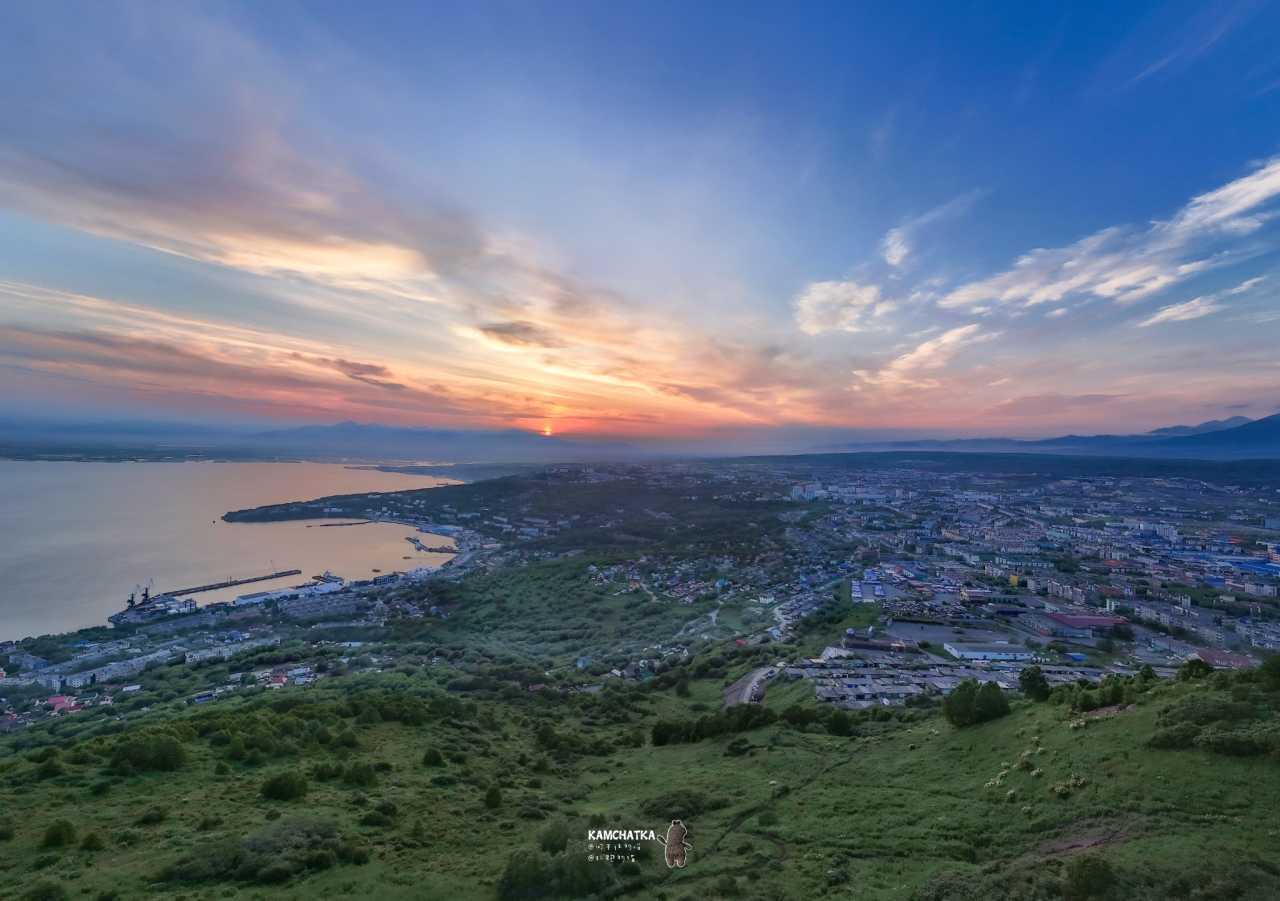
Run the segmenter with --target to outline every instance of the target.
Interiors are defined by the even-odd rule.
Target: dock
[[[292,569],[262,575],[238,579],[233,579],[186,588],[170,590],[159,593],[155,596],[179,596],[204,592],[259,582],[301,575],[301,570]]]
[[[457,548],[446,546],[430,546],[423,544],[420,540],[415,537],[408,536],[404,539],[412,544],[418,551],[429,553],[457,554]]]

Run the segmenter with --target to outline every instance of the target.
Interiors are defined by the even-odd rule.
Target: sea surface
[[[134,586],[150,583],[154,593],[297,568],[303,575],[192,595],[201,605],[255,591],[299,584],[326,570],[348,579],[369,578],[379,570],[387,572],[443,563],[449,555],[419,553],[404,538],[412,534],[430,545],[452,544],[451,540],[424,536],[407,526],[378,523],[322,528],[321,520],[252,524],[222,522],[220,516],[230,510],[330,495],[423,488],[450,483],[446,479],[347,468],[338,464],[173,462],[103,463],[0,461],[0,641],[106,624],[106,616],[122,608]]]

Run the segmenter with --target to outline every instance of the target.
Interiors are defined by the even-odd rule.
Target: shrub
[[[0,820],[0,841],[9,841],[14,837],[15,831],[12,822],[7,820]]]
[[[50,757],[40,764],[36,769],[36,777],[39,779],[48,779],[63,775],[65,771],[60,761],[56,758]]]
[[[1048,681],[1038,666],[1031,666],[1023,669],[1019,676],[1019,686],[1024,695],[1033,700],[1040,702],[1047,700],[1051,691]]]
[[[445,761],[443,756],[439,750],[435,748],[430,748],[424,753],[423,764],[427,766],[436,767],[445,765]]]
[[[548,824],[539,835],[539,845],[542,850],[550,854],[556,854],[564,852],[570,839],[570,828],[568,822],[563,819],[557,819]]]
[[[718,895],[725,897],[737,897],[741,892],[737,880],[730,874],[725,874],[715,883],[715,890]]]
[[[343,782],[354,786],[367,787],[374,785],[377,781],[376,772],[371,765],[361,763],[353,763],[347,767],[343,774]]]
[[[831,735],[844,737],[852,734],[854,730],[854,725],[852,717],[845,710],[837,710],[832,713],[827,722],[827,730]]]
[[[145,811],[135,822],[139,825],[156,825],[167,819],[167,810],[157,807],[152,807]]]
[[[59,819],[50,824],[45,831],[41,845],[45,848],[63,847],[74,844],[76,840],[76,830],[74,824],[65,819]]]
[[[1229,700],[1222,696],[1211,692],[1198,692],[1189,695],[1161,711],[1157,719],[1158,723],[1163,726],[1185,723],[1200,725],[1223,722],[1239,722],[1256,717],[1255,707],[1247,703]]]
[[[311,776],[318,781],[326,781],[339,778],[343,775],[344,769],[340,764],[334,763],[321,763],[312,768],[311,772]]]
[[[1227,731],[1214,728],[1209,728],[1200,732],[1194,741],[1195,746],[1214,753],[1233,756],[1255,756],[1266,754],[1276,743],[1276,735],[1258,731]]]
[[[1159,729],[1149,738],[1147,743],[1149,747],[1157,749],[1183,749],[1191,747],[1194,741],[1200,732],[1200,727],[1190,723],[1183,723],[1176,725]]]
[[[202,846],[164,869],[159,876],[162,881],[193,883],[223,881],[255,882],[262,884],[277,884],[309,871],[324,869],[339,863],[363,864],[369,860],[369,850],[344,838],[334,824],[328,821],[300,818],[282,821],[240,841],[230,839]]]
[[[647,816],[657,817],[668,820],[675,818],[686,820],[694,819],[702,813],[724,808],[727,802],[717,797],[715,798],[694,790],[678,790],[650,799],[641,804],[639,811]]]
[[[1096,856],[1089,855],[1074,858],[1067,864],[1063,887],[1063,895],[1070,901],[1094,901],[1109,897],[1117,881],[1113,870],[1106,860]]]
[[[960,683],[943,701],[943,713],[954,726],[961,727],[980,723],[1006,715],[1009,711],[1008,702],[998,685],[992,682],[983,683],[980,687],[976,680],[968,679]]]
[[[603,862],[589,860],[585,853],[567,853],[552,857],[539,852],[520,850],[513,853],[499,881],[497,889],[498,897],[503,900],[572,897],[582,897],[600,894],[615,882],[614,868]]]
[[[60,884],[49,881],[42,881],[34,885],[21,896],[21,901],[65,901],[70,897],[68,893]]]
[[[1177,678],[1181,681],[1188,681],[1201,679],[1210,675],[1213,673],[1213,668],[1209,664],[1198,658],[1191,658],[1181,665],[1178,671]]]
[[[502,795],[499,786],[495,784],[489,787],[484,797],[484,804],[487,809],[495,809],[501,806],[502,802]]]
[[[266,780],[261,787],[261,795],[268,800],[291,801],[304,797],[308,789],[307,779],[299,773],[292,771],[287,771],[276,775]]]
[[[1010,710],[1007,699],[997,683],[993,682],[986,682],[979,688],[976,698],[975,706],[976,722],[980,723],[992,720],[1008,714]]]
[[[93,852],[104,850],[105,844],[97,833],[90,832],[83,837],[80,844],[81,850]]]
[[[1275,691],[1280,690],[1280,654],[1276,654],[1267,658],[1260,667],[1258,673],[1263,685],[1270,690]]]
[[[185,748],[176,738],[169,734],[151,733],[119,741],[112,750],[111,764],[116,770],[124,772],[139,771],[173,771],[182,767],[187,760]]]

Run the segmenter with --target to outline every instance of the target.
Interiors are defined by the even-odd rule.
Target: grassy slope
[[[864,899],[912,898],[940,874],[956,874],[985,889],[974,897],[1030,897],[1056,879],[1058,865],[1085,845],[1112,861],[1125,883],[1125,897],[1167,898],[1172,874],[1267,859],[1278,845],[1273,812],[1280,807],[1280,776],[1273,761],[1143,749],[1162,696],[1190,690],[1170,685],[1136,709],[1072,730],[1059,706],[1021,704],[1004,720],[957,732],[936,716],[913,724],[864,725],[862,738],[839,738],[776,726],[746,734],[754,749],[745,757],[724,756],[725,739],[672,747],[627,749],[602,757],[580,757],[541,776],[517,762],[538,757],[524,712],[503,706],[502,729],[479,737],[441,722],[415,727],[387,723],[362,727],[359,760],[388,762],[392,768],[373,789],[314,782],[304,802],[261,801],[257,786],[272,772],[305,767],[330,751],[304,752],[303,759],[233,766],[230,775],[215,776],[216,754],[204,741],[191,742],[192,760],[179,773],[129,777],[99,799],[88,794],[98,768],[70,765],[68,775],[41,781],[25,777],[33,765],[24,761],[7,764],[0,808],[15,813],[16,837],[0,846],[0,897],[16,897],[27,886],[49,876],[89,896],[110,888],[129,898],[174,889],[150,884],[159,867],[194,847],[224,835],[241,836],[266,825],[269,810],[328,817],[363,835],[375,854],[364,867],[343,866],[276,888],[223,883],[179,889],[188,898],[273,897],[492,898],[497,877],[512,849],[533,846],[542,822],[519,815],[531,803],[573,819],[573,836],[583,836],[590,814],[603,814],[608,826],[662,829],[664,817],[643,811],[645,802],[670,794],[673,809],[692,791],[727,804],[716,811],[671,811],[688,818],[695,852],[688,870],[669,872],[656,859],[643,865],[649,891],[673,898],[716,898],[722,877],[737,876],[748,898],[802,898],[826,892]],[[63,816],[106,839],[107,851],[42,851],[37,846],[48,823]],[[470,750],[470,783],[435,788],[431,777],[463,766],[422,767],[422,751],[430,746]],[[687,700],[667,693],[652,696],[646,716],[689,714],[689,705],[713,700],[720,681],[702,680]],[[395,801],[401,812],[388,830],[357,826],[359,795]],[[1022,751],[1035,748],[1034,736],[1045,750],[1032,756],[1042,776],[1014,769],[998,789],[983,786]],[[481,784],[501,782],[505,801],[497,812],[483,809]],[[1052,795],[1050,786],[1076,773],[1089,781],[1065,799]],[[157,826],[136,826],[138,816],[153,805],[168,809],[169,818]],[[1272,876],[1240,897],[1275,898],[1280,881]],[[795,685],[776,685],[776,703],[803,696]],[[199,820],[214,812],[224,823],[208,833],[196,830]],[[411,823],[422,820],[423,834],[411,839]],[[132,833],[136,844],[119,846]]]
[[[648,750],[592,784],[591,809],[628,811],[657,784],[681,784],[732,799],[731,807],[694,819],[699,861],[670,882],[701,896],[715,874],[751,871],[753,888],[762,897],[804,897],[823,890],[829,869],[845,869],[858,898],[909,898],[936,874],[956,873],[975,880],[994,870],[1012,884],[1075,852],[1068,846],[1092,843],[1138,886],[1145,875],[1198,869],[1217,861],[1267,860],[1278,844],[1273,813],[1280,798],[1280,777],[1274,761],[1233,759],[1189,751],[1150,751],[1139,746],[1153,728],[1155,702],[1109,719],[1092,721],[1088,729],[1069,729],[1059,707],[1023,705],[1005,719],[963,731],[954,730],[938,717],[871,737],[850,740],[773,728],[750,735],[758,749],[747,759],[718,756],[713,744]],[[1044,751],[1034,756],[1041,777],[1014,768],[1001,787],[987,790],[985,783],[1032,745],[1031,737],[1040,737]],[[1074,775],[1086,776],[1088,783],[1062,800],[1049,787]],[[1276,897],[1280,880],[1273,880],[1249,897]],[[759,813],[772,810],[778,822],[762,826]],[[772,781],[791,789],[781,799]]]

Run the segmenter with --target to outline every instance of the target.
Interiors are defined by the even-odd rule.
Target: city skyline
[[[1275,413],[1280,397],[1275,340],[1280,331],[1280,62],[1270,48],[1276,9],[1241,3],[1048,12],[735,7],[706,4],[675,19],[676,6],[406,6],[369,20],[337,4],[170,7],[147,3],[13,11],[1,61],[0,111],[13,126],[0,134],[0,356],[8,415],[298,423],[344,421],[640,439],[755,430],[914,430],[949,435],[1049,436],[1071,431],[1130,433],[1169,424]]]

